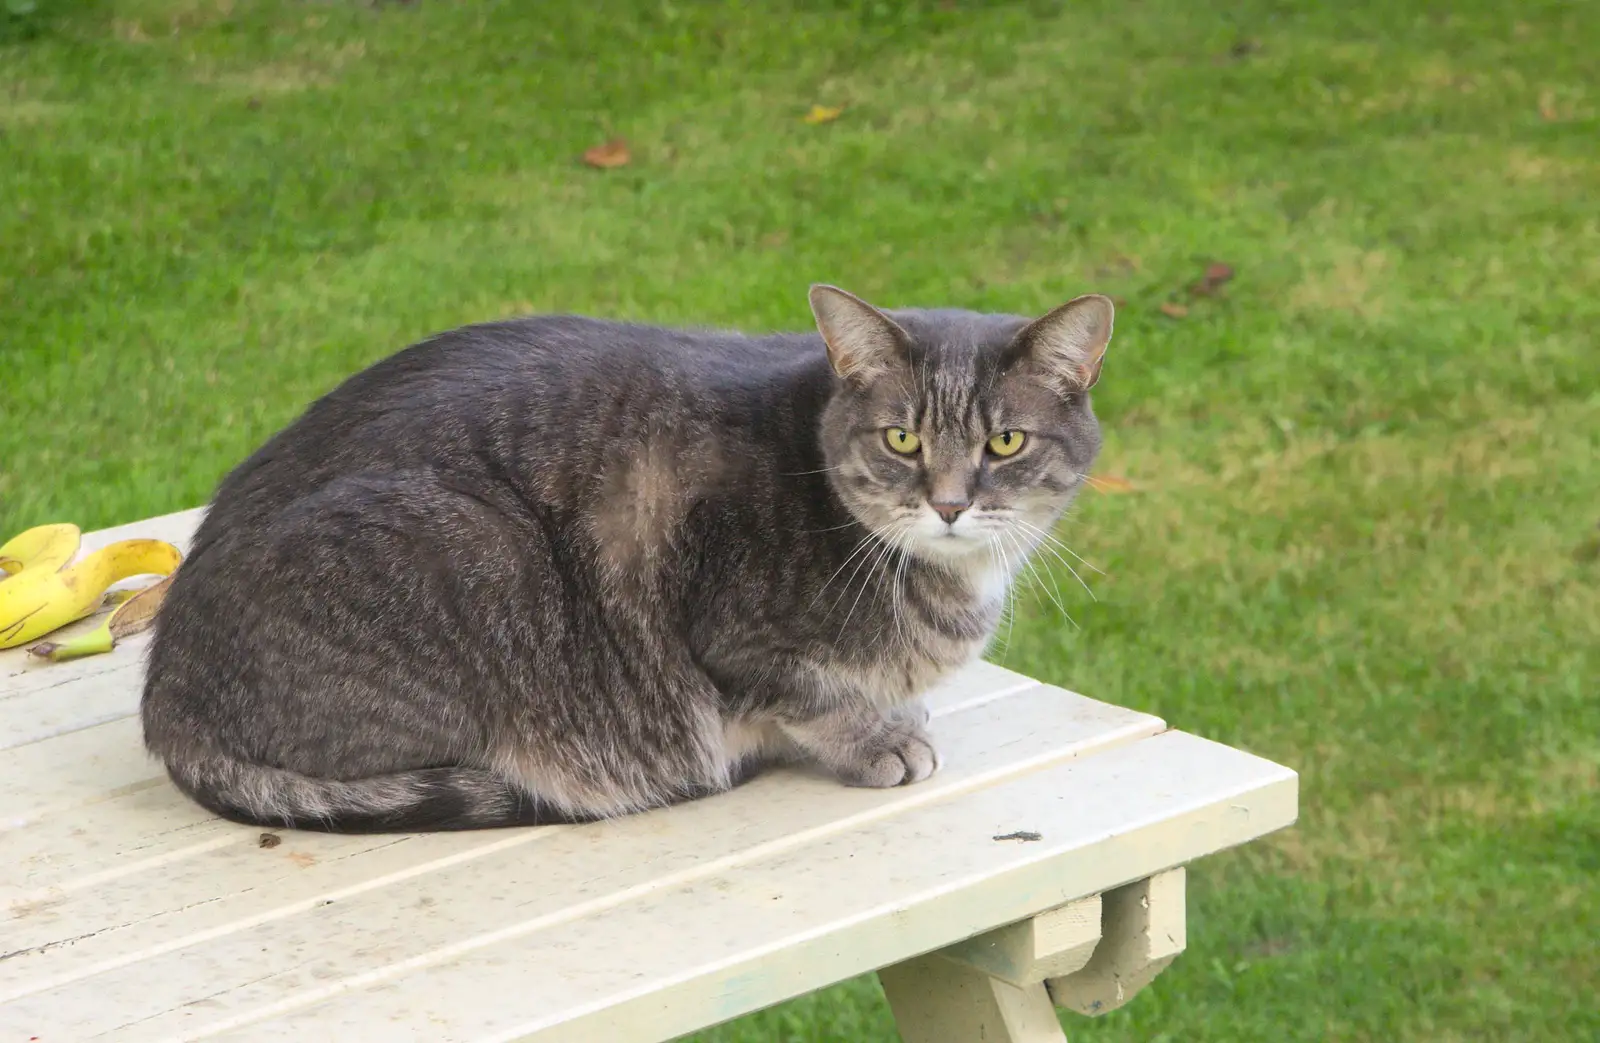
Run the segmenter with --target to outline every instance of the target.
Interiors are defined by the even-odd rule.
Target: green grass
[[[807,282],[834,280],[876,301],[1036,311],[1090,289],[1124,301],[1098,404],[1109,435],[1101,472],[1130,478],[1134,494],[1087,495],[1063,534],[1108,575],[1093,578],[1098,602],[1059,576],[1074,629],[1046,596],[1026,597],[1004,663],[1290,764],[1303,772],[1303,816],[1297,828],[1194,868],[1189,952],[1133,1004],[1101,1020],[1067,1022],[1073,1040],[1586,1040],[1600,1037],[1597,784],[1600,746],[1600,91],[1593,76],[1600,24],[1582,5],[1543,1],[1316,5],[1244,0],[1205,12],[1186,0],[1061,4],[637,3],[383,5],[152,0],[72,4],[40,0],[37,14],[0,20],[0,531],[65,518],[93,527],[201,503],[226,469],[348,372],[436,329],[532,309],[767,328],[804,326]],[[877,986],[865,978],[703,1034],[718,1042],[894,1039]],[[614,133],[633,143],[631,165],[601,173],[574,157]],[[1238,270],[1221,295],[1187,302],[1183,290],[1213,258]],[[839,121],[814,127],[799,119],[812,103],[847,106]]]

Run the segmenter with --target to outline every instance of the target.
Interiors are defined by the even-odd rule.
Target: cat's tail
[[[323,779],[212,754],[192,759],[168,760],[167,771],[177,787],[199,804],[222,817],[245,824],[338,833],[377,833],[442,831],[569,823],[581,820],[520,791],[492,772],[466,767],[437,767],[351,780]]]

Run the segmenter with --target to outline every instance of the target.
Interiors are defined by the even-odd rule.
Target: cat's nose
[[[961,514],[970,507],[970,502],[934,502],[929,504],[946,524],[954,524]]]

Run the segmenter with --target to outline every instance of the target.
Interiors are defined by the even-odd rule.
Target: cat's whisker
[[[1052,554],[1073,576],[1080,584],[1094,601],[1098,601],[1097,596],[1072,565],[1048,542],[1042,542],[1037,545]],[[1024,521],[1019,521],[1019,525],[1038,534],[1048,540],[1052,539],[1048,534]]]
[[[859,523],[852,521],[841,525],[815,530],[801,530],[802,534],[812,535],[838,531],[858,525]]]
[[[902,526],[896,537],[899,559],[896,564],[893,583],[891,587],[891,610],[895,620],[897,640],[904,646],[907,642],[905,628],[901,612],[904,595],[905,576],[911,559],[908,542],[905,538],[912,526],[908,523]]]
[[[1078,573],[1054,548],[1041,544],[1042,548],[1050,553],[1061,563],[1086,591],[1093,601],[1098,601],[1098,597]]]
[[[879,550],[862,560],[872,562],[857,594],[840,628],[840,638],[848,627],[851,618],[868,586],[876,576],[881,581],[881,570],[883,565],[894,551],[894,545],[887,536],[879,534]],[[851,581],[855,580],[853,572]]]
[[[1008,533],[1007,536],[1020,561],[1019,582],[1024,583],[1037,600],[1041,597],[1051,597],[1050,592],[1044,589],[1040,575],[1029,558],[1028,549],[1014,533]],[[1021,575],[1025,572],[1026,576]]]
[[[873,532],[869,540],[869,550],[858,560],[845,581],[839,597],[835,599],[835,603],[829,610],[830,617],[837,607],[848,594],[862,570],[880,554],[884,544],[884,538],[881,533]],[[858,591],[857,600],[861,593]],[[870,570],[867,575],[870,579]],[[862,590],[866,589],[863,583]]]
[[[1032,531],[1048,542],[1069,554],[1085,566],[1101,576],[1106,576],[1105,572],[1097,566],[1080,555],[1052,533],[1019,517],[1013,519],[1013,521]]]
[[[1008,534],[1010,538],[1017,541],[1019,551],[1022,555],[1023,565],[1027,570],[1034,583],[1047,595],[1058,610],[1075,628],[1079,627],[1076,621],[1065,608],[1060,594],[1059,585],[1052,583],[1052,587],[1046,587],[1039,573],[1035,568],[1033,562],[1028,559],[1025,549],[1021,547],[1019,538],[1012,534]]]
[[[813,608],[832,583],[850,564],[864,550],[872,545],[876,537],[876,533],[868,531],[867,535],[860,540],[843,562],[818,590],[816,594],[808,605],[808,609]],[[848,590],[848,582],[845,589]]]
[[[1006,625],[1005,636],[1002,646],[1002,656],[1008,652],[1014,620],[1015,584],[1009,560],[999,539],[990,540],[989,548],[992,556],[997,559],[1007,579],[1002,602],[1002,617]]]

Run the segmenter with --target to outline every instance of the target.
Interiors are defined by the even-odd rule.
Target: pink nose
[[[931,503],[930,505],[944,522],[953,525],[962,513],[970,507],[970,503],[962,502],[958,503]]]

